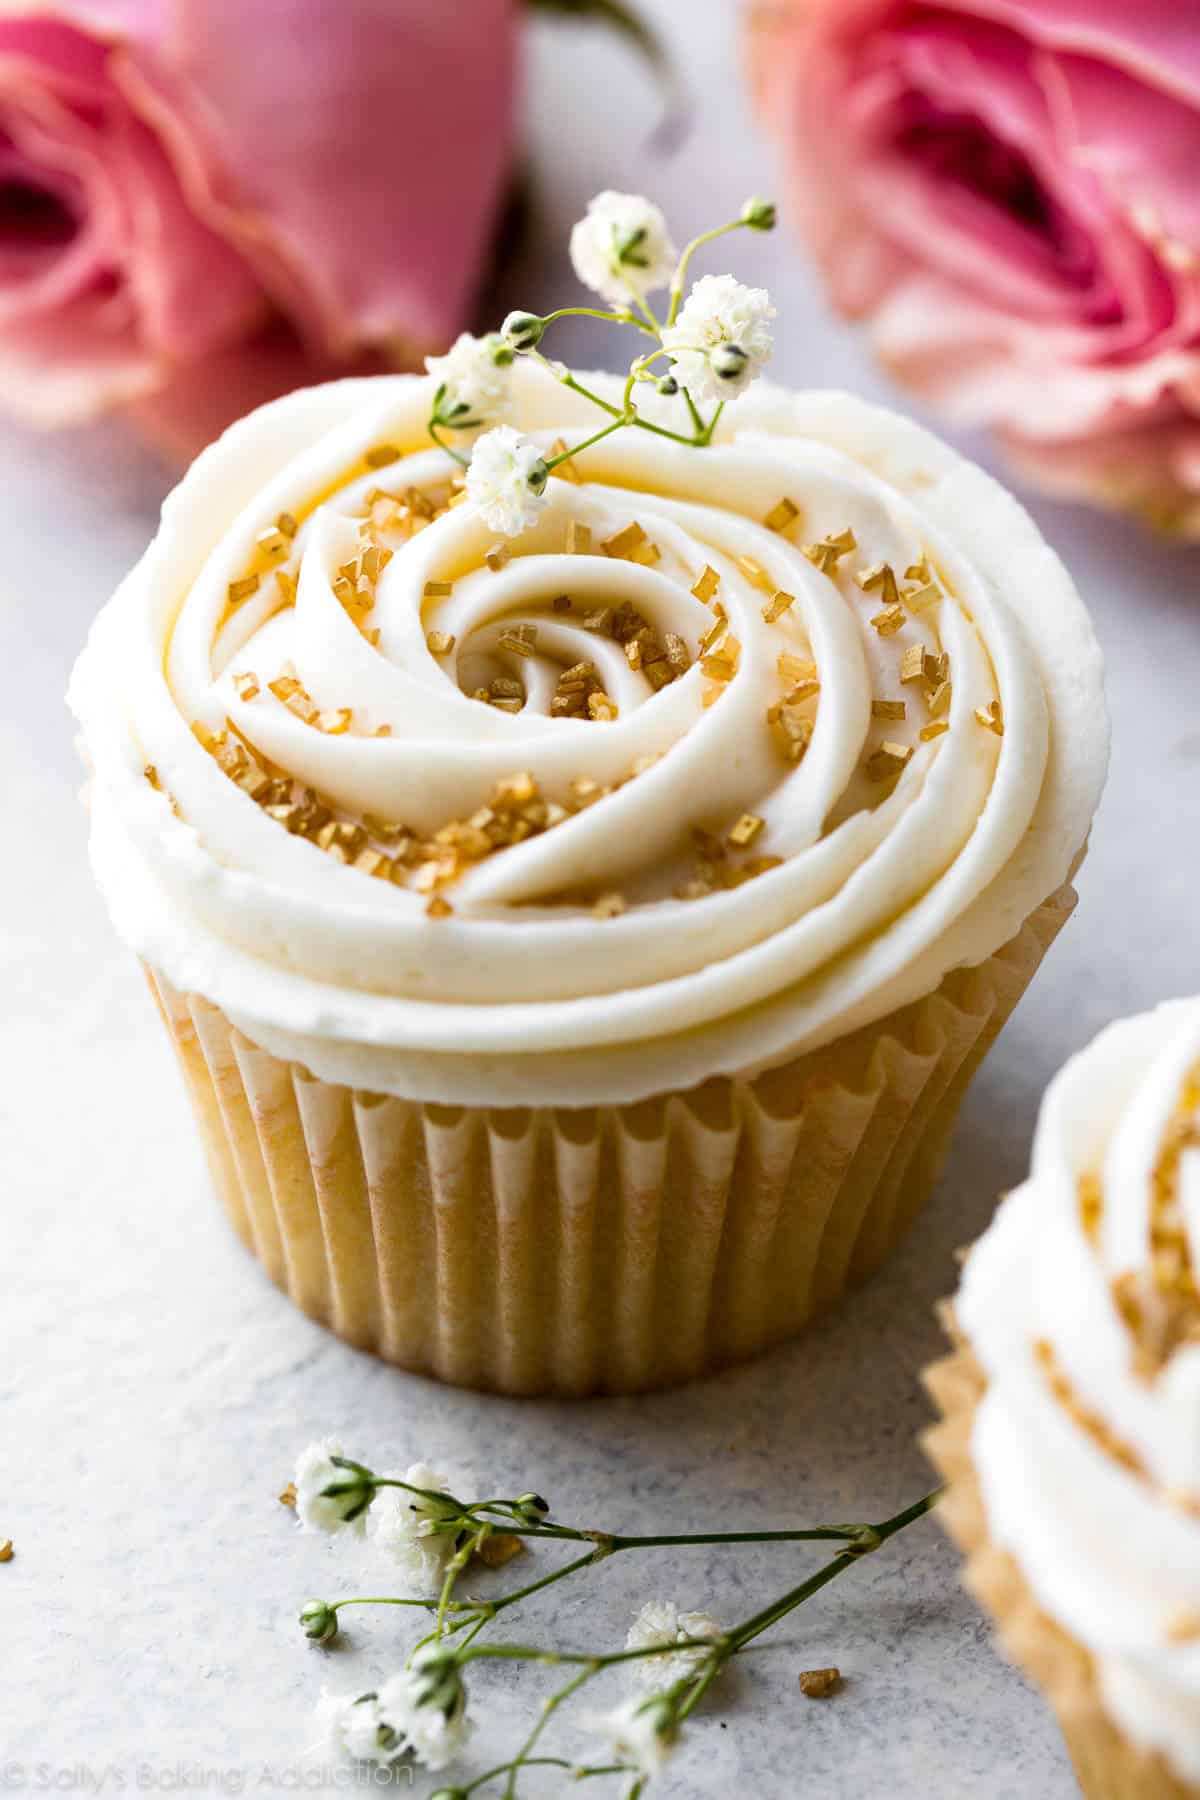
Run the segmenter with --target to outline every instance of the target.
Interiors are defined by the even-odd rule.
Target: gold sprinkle
[[[276,580],[284,601],[285,605],[291,605],[295,602],[297,587],[296,578],[285,570],[281,569],[276,571]]]
[[[941,592],[935,583],[929,582],[918,586],[905,587],[902,594],[903,603],[914,617],[925,611],[931,605],[942,598]]]
[[[275,555],[287,550],[287,541],[274,525],[256,534],[256,543],[265,555]]]
[[[836,1666],[802,1671],[799,1677],[800,1690],[805,1697],[819,1699],[828,1697],[840,1687],[842,1678],[840,1671]]]
[[[647,535],[640,524],[635,521],[602,543],[602,548],[606,555],[613,558],[628,558],[647,541]]]
[[[597,919],[604,920],[616,917],[624,912],[626,904],[622,894],[615,892],[611,892],[599,897],[592,906],[592,916]]]
[[[719,574],[711,565],[707,564],[691,590],[692,595],[703,603],[708,604],[719,587],[720,579]]]
[[[352,720],[352,709],[348,708],[318,711],[315,722],[317,729],[328,735],[342,735],[348,731]]]
[[[143,773],[144,778],[153,789],[161,790],[161,782],[155,765],[149,763],[144,766]]]
[[[903,720],[906,716],[906,703],[902,700],[875,699],[872,703],[871,711],[873,717],[897,720]]]
[[[1200,1610],[1193,1608],[1187,1608],[1175,1615],[1167,1626],[1166,1635],[1169,1641],[1175,1643],[1184,1643],[1193,1642],[1200,1638]]]
[[[586,630],[602,634],[607,634],[611,628],[613,615],[612,607],[601,607],[584,615],[580,621],[582,627]]]
[[[836,575],[838,560],[858,546],[853,531],[847,528],[835,535],[829,535],[818,542],[801,546],[802,554],[825,575]]]
[[[410,513],[416,517],[428,520],[434,516],[434,508],[427,496],[414,486],[410,485],[404,492],[404,503]]]
[[[949,722],[943,719],[934,721],[920,728],[919,735],[921,741],[931,741],[949,730]]]
[[[784,590],[777,590],[768,603],[762,610],[762,616],[765,622],[769,624],[776,622],[794,604],[795,596]]]
[[[510,546],[505,543],[496,543],[489,547],[485,555],[485,561],[488,568],[494,572],[499,572],[505,568],[511,559],[512,552]]]
[[[551,448],[552,457],[562,457],[563,459],[552,472],[577,485],[581,485],[583,479],[572,457],[567,454],[568,446],[563,438],[559,437],[554,442]]]
[[[369,875],[377,877],[382,873],[382,865],[389,860],[381,853],[367,846],[359,852],[354,858],[351,866]]]
[[[923,585],[933,581],[933,576],[926,555],[924,554],[905,570],[905,579]]]
[[[724,690],[721,685],[714,685],[706,688],[703,693],[703,705],[706,710],[720,698]]]
[[[591,548],[591,528],[587,524],[572,518],[568,523],[566,539],[566,550],[568,554],[588,554]]]
[[[427,635],[426,640],[429,651],[435,656],[442,656],[447,655],[453,650],[456,640],[455,635],[437,631],[430,631]]]
[[[192,732],[203,748],[211,754],[215,753],[223,739],[218,737],[202,721],[194,721],[191,727]]]
[[[780,533],[785,533],[799,516],[799,508],[790,498],[782,497],[766,516],[763,522],[767,529]]]
[[[240,699],[244,701],[249,701],[257,697],[261,690],[258,678],[255,674],[247,671],[235,674],[233,678],[233,685]]]
[[[923,679],[926,673],[925,659],[928,654],[922,644],[914,644],[906,647],[903,652],[900,664],[899,679],[902,684],[908,684]]]
[[[884,740],[867,760],[866,773],[871,780],[880,782],[889,780],[899,775],[913,754],[911,746]]]
[[[364,462],[368,468],[375,469],[383,467],[398,461],[401,455],[401,451],[397,446],[390,444],[384,444],[376,447],[367,452],[364,458]]]
[[[817,666],[814,661],[798,657],[786,651],[779,654],[776,666],[779,677],[790,684],[817,680]]]
[[[449,596],[453,590],[453,584],[449,581],[429,579],[424,583],[423,595],[424,599],[444,598]]]
[[[551,603],[553,611],[557,614],[564,614],[571,611],[572,603],[569,595],[564,593],[554,597]]]
[[[728,630],[728,622],[722,608],[714,623],[700,640],[699,650],[702,655],[713,649],[724,636]]]
[[[380,629],[362,627],[362,635],[367,642],[373,647],[377,648],[380,641]]]
[[[7,1562],[13,1559],[14,1552],[12,1540],[8,1538],[0,1540],[0,1563]]]
[[[727,842],[734,847],[745,848],[752,843],[764,826],[765,821],[759,816],[745,812],[736,822],[727,835]]]
[[[882,637],[892,636],[902,628],[906,622],[906,615],[903,607],[898,604],[892,604],[871,618],[870,623]]]
[[[294,1509],[297,1502],[297,1492],[294,1482],[288,1482],[278,1496],[279,1502],[285,1506]]]
[[[729,654],[729,646],[737,643],[736,639],[727,639],[726,644],[720,652],[714,652],[701,657],[700,665],[704,673],[714,680],[724,682],[731,680],[736,673],[737,667],[736,657]]]
[[[618,718],[618,707],[607,694],[600,692],[594,692],[588,696],[587,704],[589,714],[592,719],[602,721],[612,721]]]
[[[869,592],[879,589],[885,606],[890,608],[898,603],[899,597],[898,584],[893,570],[890,564],[879,562],[859,571],[856,577],[857,584],[864,591]]]
[[[384,723],[376,727],[374,734],[376,738],[384,738],[393,736],[393,727],[389,724]]]
[[[750,582],[769,593],[774,592],[774,584],[763,564],[750,555],[741,555],[736,558],[738,566]]]
[[[536,626],[526,624],[504,631],[497,640],[498,647],[507,650],[524,658],[530,658],[536,655],[536,644],[537,630]]]
[[[276,528],[281,535],[289,539],[294,538],[299,528],[297,520],[290,512],[285,511],[280,513],[275,521]]]
[[[227,603],[232,606],[238,605],[258,590],[260,583],[260,576],[255,573],[229,583],[227,589]]]
[[[936,719],[947,713],[950,707],[952,699],[952,682],[943,679],[929,696],[928,705],[930,717]]]
[[[673,631],[664,634],[664,645],[668,661],[673,669],[680,673],[685,672],[691,665],[691,657],[684,639]]]
[[[453,909],[449,902],[439,895],[435,894],[426,905],[425,910],[426,916],[432,919],[441,919],[451,916]]]
[[[573,777],[570,783],[570,793],[577,806],[581,808],[590,804],[600,797],[602,791],[599,784],[592,778],[584,776]]]
[[[525,1553],[527,1546],[522,1538],[512,1533],[492,1532],[481,1541],[474,1553],[475,1559],[491,1569],[503,1567],[518,1555]]]
[[[984,706],[975,709],[975,718],[983,726],[999,736],[1004,736],[1004,726],[1000,702],[994,699]]]

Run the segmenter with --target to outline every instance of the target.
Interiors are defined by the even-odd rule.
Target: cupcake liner
[[[335,1086],[256,1047],[203,997],[179,994],[159,972],[147,971],[187,1079],[215,1183],[237,1233],[299,1306],[349,1341],[402,1365],[465,1386],[520,1394],[626,1392],[681,1382],[790,1337],[873,1271],[907,1227],[936,1177],[965,1087],[1076,902],[1069,886],[1041,905],[1015,938],[982,966],[951,972],[935,993],[832,1045],[750,1080],[714,1079],[695,1091],[612,1108],[496,1110],[439,1106]]]
[[[924,1447],[948,1484],[937,1513],[966,1556],[963,1582],[996,1624],[1001,1644],[1009,1657],[1037,1683],[1054,1710],[1086,1800],[1200,1800],[1200,1788],[1182,1779],[1162,1756],[1130,1741],[1105,1710],[1094,1660],[1086,1649],[1040,1608],[1015,1558],[992,1541],[970,1446],[974,1417],[987,1380],[976,1358],[957,1332],[949,1303],[942,1310],[943,1323],[955,1346],[953,1353],[925,1370],[923,1378],[943,1419],[923,1436]]]

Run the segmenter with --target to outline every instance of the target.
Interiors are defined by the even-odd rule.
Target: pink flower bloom
[[[510,165],[516,18],[511,0],[105,0],[12,1],[0,11],[0,393],[7,408],[47,425],[78,420],[114,403],[154,397],[164,424],[178,398],[184,436],[204,433],[267,394],[366,354],[407,365],[449,341],[467,319]]]
[[[898,377],[960,422],[990,425],[1040,477],[1059,489],[1138,508],[1160,524],[1200,537],[1200,31],[1194,7],[1171,0],[774,0],[752,14],[752,54],[760,100],[791,161],[798,217],[841,310],[869,320],[877,351]]]

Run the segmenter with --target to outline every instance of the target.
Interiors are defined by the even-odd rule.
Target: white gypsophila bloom
[[[652,1600],[640,1609],[626,1637],[626,1650],[641,1650],[676,1644],[689,1639],[712,1640],[722,1637],[722,1628],[709,1614],[699,1611],[681,1613],[673,1602]],[[699,1672],[708,1653],[700,1646],[692,1645],[669,1655],[639,1658],[628,1665],[631,1674],[640,1685],[652,1691],[660,1691],[682,1678]]]
[[[631,292],[642,296],[669,283],[678,258],[662,211],[645,197],[608,190],[592,198],[585,215],[572,229],[569,248],[572,265],[581,282],[613,304],[628,303]]]
[[[746,389],[769,360],[773,346],[769,322],[776,314],[765,289],[747,287],[730,275],[707,275],[694,284],[673,325],[663,329],[662,343],[672,356],[673,373],[696,401],[703,404],[727,401]]]
[[[632,1765],[643,1775],[651,1776],[659,1772],[678,1740],[679,1730],[673,1723],[668,1708],[657,1698],[643,1699],[635,1696],[624,1701],[607,1713],[592,1713],[584,1715],[582,1722],[586,1728],[600,1735],[617,1760]]]
[[[376,1695],[338,1695],[323,1690],[316,1709],[316,1717],[321,1736],[319,1748],[331,1753],[347,1755],[357,1760],[388,1764],[403,1752],[403,1746],[397,1747],[390,1732],[380,1730],[381,1723]]]
[[[333,1533],[348,1529],[356,1534],[362,1533],[366,1508],[369,1504],[371,1488],[356,1477],[353,1470],[339,1468],[332,1459],[344,1455],[340,1440],[329,1438],[308,1444],[297,1459],[294,1478],[297,1517],[306,1530]],[[332,1495],[324,1491],[331,1487],[340,1490]]]
[[[377,1702],[380,1725],[414,1760],[434,1771],[442,1770],[461,1753],[473,1729],[467,1714],[467,1694],[455,1668],[445,1672],[429,1668],[419,1655],[412,1668],[399,1672],[380,1687]]]
[[[380,1488],[369,1518],[369,1540],[399,1566],[412,1586],[423,1594],[434,1594],[440,1589],[447,1565],[454,1552],[454,1533],[434,1533],[434,1520],[450,1515],[454,1509],[448,1502],[443,1506],[400,1488]],[[413,1464],[399,1478],[414,1487],[433,1490],[445,1490],[446,1479],[423,1463]]]
[[[480,338],[463,332],[445,355],[425,357],[425,368],[446,391],[439,411],[446,422],[462,427],[472,424],[489,422],[503,418],[510,408],[512,384],[511,364],[497,364],[494,353],[499,341],[495,336]]]
[[[486,432],[476,441],[465,481],[468,499],[478,508],[489,528],[507,537],[515,537],[534,523],[546,504],[547,468],[537,444],[508,425],[501,425]]]

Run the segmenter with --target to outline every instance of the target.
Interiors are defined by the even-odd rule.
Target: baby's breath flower
[[[397,1748],[389,1731],[382,1731],[376,1694],[338,1695],[323,1691],[316,1709],[316,1717],[321,1736],[321,1747],[335,1753],[344,1754],[355,1759],[387,1764],[403,1753],[403,1747]]]
[[[547,466],[536,444],[510,426],[502,425],[484,433],[476,442],[465,482],[468,499],[478,508],[490,530],[513,538],[534,523],[546,503]]]
[[[643,196],[604,191],[590,201],[585,217],[573,226],[569,246],[572,265],[581,282],[615,305],[627,303],[632,293],[643,296],[669,283],[678,258],[662,211]]]
[[[371,1542],[402,1567],[408,1582],[423,1593],[434,1593],[440,1588],[448,1562],[454,1553],[454,1533],[435,1533],[435,1521],[453,1515],[455,1508],[449,1498],[444,1504],[398,1488],[381,1488],[370,1514],[369,1529]],[[400,1478],[412,1487],[436,1491],[447,1488],[446,1479],[421,1462],[408,1468]]]
[[[454,1655],[433,1644],[416,1655],[411,1666],[392,1676],[375,1692],[358,1696],[322,1694],[317,1713],[327,1747],[360,1759],[388,1765],[405,1756],[437,1772],[459,1755],[473,1728],[467,1716],[467,1695]]]
[[[425,368],[439,382],[439,395],[434,411],[435,421],[459,429],[465,429],[503,418],[511,404],[511,372],[512,352],[498,333],[482,338],[463,332],[444,356],[426,356]]]
[[[627,1650],[648,1649],[682,1642],[690,1639],[715,1640],[722,1636],[721,1626],[708,1614],[701,1611],[681,1613],[673,1602],[652,1600],[644,1605],[636,1616],[624,1642]],[[629,1662],[630,1672],[639,1684],[653,1691],[665,1689],[681,1678],[699,1673],[709,1655],[705,1649],[692,1645],[669,1655],[643,1657]]]
[[[508,313],[501,328],[501,337],[515,351],[527,351],[535,347],[540,342],[545,330],[544,320],[538,315],[519,310]]]
[[[747,287],[730,275],[706,276],[695,282],[674,324],[664,329],[661,342],[672,355],[673,372],[698,404],[719,403],[743,392],[768,361],[773,347],[769,322],[776,314],[765,289]]]
[[[652,1776],[660,1771],[678,1739],[679,1729],[670,1706],[659,1696],[646,1699],[629,1698],[607,1713],[592,1713],[584,1715],[582,1722],[586,1728],[599,1734],[617,1759],[632,1766],[645,1776]]]
[[[300,1454],[295,1468],[296,1514],[306,1530],[336,1533],[349,1526],[356,1534],[363,1530],[363,1516],[370,1504],[374,1489],[367,1470],[344,1456],[341,1443],[333,1437],[309,1444]]]

